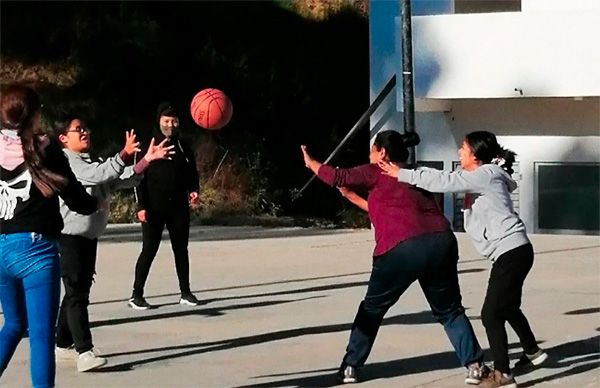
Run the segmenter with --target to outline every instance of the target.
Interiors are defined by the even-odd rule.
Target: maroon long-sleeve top
[[[421,235],[449,230],[450,226],[437,205],[431,193],[405,183],[401,183],[389,176],[382,174],[381,170],[373,163],[347,169],[334,168],[323,164],[318,171],[318,177],[327,184],[336,187],[347,187],[351,189],[368,189],[368,211],[369,217],[374,227],[375,242],[374,257],[379,256],[387,252],[401,242]]]

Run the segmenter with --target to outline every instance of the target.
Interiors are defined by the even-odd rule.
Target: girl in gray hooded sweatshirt
[[[509,366],[508,343],[505,322],[510,323],[519,338],[525,353],[516,365],[521,366],[528,364],[540,365],[548,356],[540,349],[527,320],[520,308],[523,283],[533,264],[533,248],[527,236],[524,224],[514,209],[510,194],[518,186],[511,176],[515,153],[500,146],[494,134],[484,131],[477,131],[467,135],[458,152],[462,170],[451,172],[425,168],[414,170],[402,169],[388,162],[378,163],[385,174],[395,177],[401,182],[405,182],[432,192],[457,192],[472,193],[478,195],[464,211],[464,227],[478,251],[493,263],[482,311],[482,320],[485,327],[494,363],[494,372],[482,383],[481,387],[517,387]]]

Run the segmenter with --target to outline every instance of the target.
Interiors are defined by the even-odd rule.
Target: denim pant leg
[[[0,283],[11,286],[3,289],[2,294],[2,304],[8,306],[8,322],[17,322],[22,328],[26,321],[29,328],[30,346],[30,369],[32,382],[34,387],[53,387],[55,374],[54,333],[60,288],[58,253],[56,241],[52,239],[37,233],[0,234],[0,279]],[[12,355],[14,341],[1,351],[6,353],[1,356],[3,363],[7,363]]]
[[[370,353],[383,318],[388,309],[393,306],[410,285],[417,279],[421,264],[420,262],[403,260],[407,246],[399,244],[396,248],[374,260],[366,296],[359,306],[352,328],[343,363],[350,366],[359,367],[363,366]]]
[[[423,275],[419,280],[422,289],[431,308],[434,318],[442,324],[459,360],[463,366],[483,361],[483,352],[476,337],[472,326],[465,313],[460,292],[457,272],[458,250],[456,239],[452,232],[432,235],[429,246],[429,265]]]
[[[3,269],[2,263],[0,263],[0,300],[2,307],[4,322],[2,329],[0,331],[0,376],[2,375],[14,353],[25,331],[26,325],[25,299],[21,281],[9,276]]]
[[[22,280],[25,293],[26,306],[29,324],[30,355],[30,365],[33,387],[53,387],[55,375],[55,324],[57,316],[60,293],[60,275],[57,261],[56,267],[39,270],[28,275]]]

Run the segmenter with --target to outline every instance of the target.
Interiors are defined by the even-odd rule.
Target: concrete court
[[[159,309],[139,312],[125,306],[131,290],[134,263],[140,248],[138,226],[113,226],[100,244],[96,282],[92,290],[90,311],[95,345],[109,358],[109,363],[96,373],[77,373],[74,362],[57,365],[57,387],[310,387],[334,385],[333,373],[339,364],[356,309],[366,289],[373,245],[372,232],[368,230],[267,229],[251,227],[194,227],[190,245],[192,288],[206,304],[195,309],[178,305],[177,282],[168,242],[164,241],[152,268],[146,290],[149,302],[160,305]],[[596,236],[532,235],[537,260],[525,284],[523,308],[542,346],[553,360],[540,369],[517,372],[518,386],[600,387],[600,238]],[[367,364],[361,371],[362,387],[464,387],[463,372],[440,325],[433,321],[418,285],[413,285],[387,315]],[[482,345],[487,350],[487,341],[479,316],[490,264],[475,253],[465,234],[458,234],[461,256],[459,263],[460,279],[464,303]],[[23,340],[0,381],[2,387],[29,387],[29,341]],[[513,332],[509,331],[512,357],[518,358],[521,352]]]

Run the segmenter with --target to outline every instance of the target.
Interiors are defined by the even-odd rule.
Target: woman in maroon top
[[[308,154],[305,146],[301,146],[306,166],[314,172],[324,182],[339,189],[344,196],[357,206],[368,212],[374,229],[376,243],[373,256],[372,270],[365,299],[360,303],[352,328],[348,346],[337,376],[342,383],[352,383],[357,381],[356,369],[363,366],[370,352],[384,315],[414,281],[418,280],[436,320],[442,324],[462,365],[467,367],[466,384],[479,384],[486,369],[482,364],[483,354],[462,305],[457,273],[458,249],[456,238],[436,203],[431,193],[407,184],[398,184],[397,180],[383,174],[377,166],[378,161],[389,161],[405,166],[409,153],[407,147],[418,144],[420,140],[416,134],[403,135],[395,131],[385,131],[378,134],[370,151],[370,163],[347,169],[338,169],[319,163]],[[355,189],[368,189],[367,201],[357,195]]]

